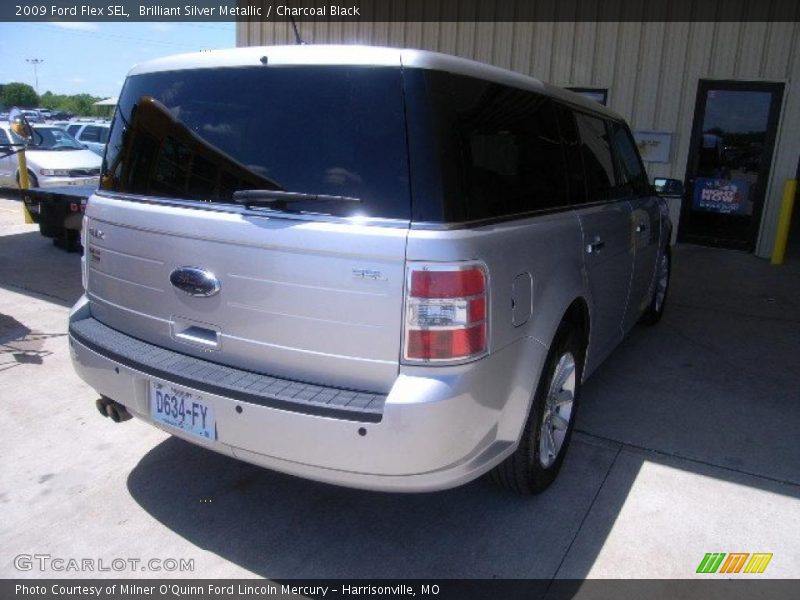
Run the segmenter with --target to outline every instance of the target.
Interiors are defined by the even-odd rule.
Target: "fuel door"
[[[529,319],[531,314],[532,300],[532,278],[530,274],[526,272],[516,276],[512,284],[512,323],[516,328],[526,323]]]

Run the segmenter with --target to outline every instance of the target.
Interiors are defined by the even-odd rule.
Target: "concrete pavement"
[[[2,577],[80,576],[305,577],[506,577],[510,578],[589,577],[692,578],[705,552],[772,552],[773,558],[763,577],[797,577],[800,565],[800,446],[797,435],[800,424],[800,262],[777,268],[746,254],[695,247],[676,247],[673,284],[664,321],[655,328],[637,328],[585,386],[577,432],[557,483],[540,497],[521,498],[499,491],[483,479],[458,489],[426,495],[379,494],[333,487],[270,472],[199,449],[136,421],[116,425],[96,414],[95,393],[72,372],[65,333],[68,307],[80,294],[79,256],[55,248],[32,227],[23,225],[19,203],[0,199],[0,428],[3,438],[0,459],[0,573]],[[17,570],[13,559],[20,554],[48,554],[55,558],[194,559],[194,571],[155,572],[135,570],[85,573]]]

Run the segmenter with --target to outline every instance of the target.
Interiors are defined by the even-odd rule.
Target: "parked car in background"
[[[87,149],[67,132],[57,127],[33,124],[33,140],[27,146],[26,155],[30,187],[49,187],[69,185],[88,185],[97,186],[102,160],[97,154]],[[0,187],[19,187],[19,174],[17,154],[11,154],[0,159]],[[22,140],[12,132],[8,124],[0,124],[0,144],[24,144]]]
[[[94,121],[87,123],[78,123],[72,122],[67,125],[66,130],[69,133],[90,150],[102,157],[109,135],[110,123],[101,121]]]
[[[38,110],[27,109],[22,111],[22,113],[29,123],[33,124],[38,123],[43,123],[44,119]]]

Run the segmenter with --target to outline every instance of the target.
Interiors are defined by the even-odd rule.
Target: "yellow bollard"
[[[771,264],[776,265],[781,265],[784,261],[795,197],[797,189],[797,179],[791,179],[786,181],[783,194],[782,202],[774,245],[771,260]]]
[[[30,185],[27,168],[27,163],[24,148],[17,153],[18,160],[20,192],[23,202],[24,223],[33,225],[34,221],[24,201],[24,190],[28,190]]]

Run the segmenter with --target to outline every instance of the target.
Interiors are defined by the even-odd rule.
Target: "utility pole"
[[[38,96],[38,75],[37,66],[45,61],[43,60],[45,59],[31,58],[25,61],[33,65],[35,78],[35,90]]]

